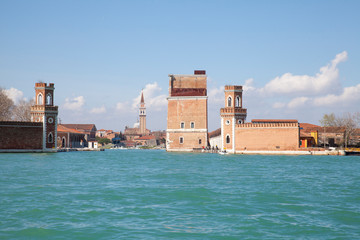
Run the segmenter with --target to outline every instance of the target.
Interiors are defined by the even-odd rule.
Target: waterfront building
[[[258,119],[254,120],[250,123],[245,122],[247,113],[247,110],[242,107],[242,86],[225,86],[225,107],[220,109],[221,123],[221,129],[222,149],[232,153],[239,153],[245,151],[295,151],[299,149],[299,124],[297,120],[273,119]]]
[[[57,144],[58,148],[83,148],[86,141],[85,138],[85,133],[83,132],[78,131],[78,130],[66,127],[64,125],[60,124],[57,127],[57,136],[58,134],[57,140]]]
[[[4,121],[0,122],[0,152],[52,152],[56,151],[57,143],[57,126],[58,106],[54,106],[54,83],[35,83],[35,105],[31,106],[31,122],[26,122]]]
[[[58,124],[68,129],[76,130],[76,131],[81,133],[84,134],[84,141],[82,145],[84,147],[93,148],[97,148],[96,133],[97,129],[95,125],[96,124]]]
[[[169,75],[169,88],[168,107],[167,124],[166,147],[166,151],[192,151],[195,149],[200,149],[206,147],[208,144],[208,113],[207,80],[206,72],[202,70],[195,70],[193,75]]]

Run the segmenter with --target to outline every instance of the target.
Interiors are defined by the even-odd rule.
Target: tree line
[[[0,88],[0,121],[31,121],[31,106],[34,105],[35,101],[33,99],[29,100],[20,100],[16,105],[13,100],[8,97],[3,88]]]
[[[329,114],[324,114],[322,120],[321,118],[320,122],[323,128],[324,126],[324,131],[326,131],[326,127],[336,127],[343,128],[344,132],[344,147],[347,148],[350,143],[351,138],[353,137],[356,131],[356,129],[360,128],[360,112],[356,112],[354,113],[346,113],[341,116],[337,116],[333,113]]]

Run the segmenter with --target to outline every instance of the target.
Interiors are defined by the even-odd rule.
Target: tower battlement
[[[50,84],[40,82],[39,83],[35,83],[35,88],[46,88],[46,87],[50,88],[54,88],[54,83],[48,83]]]
[[[242,86],[234,85],[226,85],[225,87],[225,91],[230,90],[242,91],[243,90]]]

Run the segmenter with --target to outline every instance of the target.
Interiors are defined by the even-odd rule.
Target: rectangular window
[[[183,137],[180,137],[179,142],[181,143],[179,144],[183,144],[184,140]]]
[[[194,128],[195,126],[194,122],[191,122],[191,128]]]
[[[185,128],[185,123],[183,122],[181,122],[181,126],[180,126],[182,129]]]
[[[199,139],[199,143],[200,145],[202,141],[200,140],[202,139]]]

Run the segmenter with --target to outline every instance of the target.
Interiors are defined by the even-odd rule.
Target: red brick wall
[[[248,124],[239,125],[235,128],[235,132],[236,136],[235,141],[236,151],[250,150],[261,151],[267,150],[268,151],[278,151],[299,150],[299,129],[296,124],[291,124],[291,126],[287,127],[280,124],[268,124],[261,127],[261,126],[256,127],[256,125],[247,123]]]
[[[42,149],[43,131],[43,123],[23,122],[0,122],[0,149]]]

